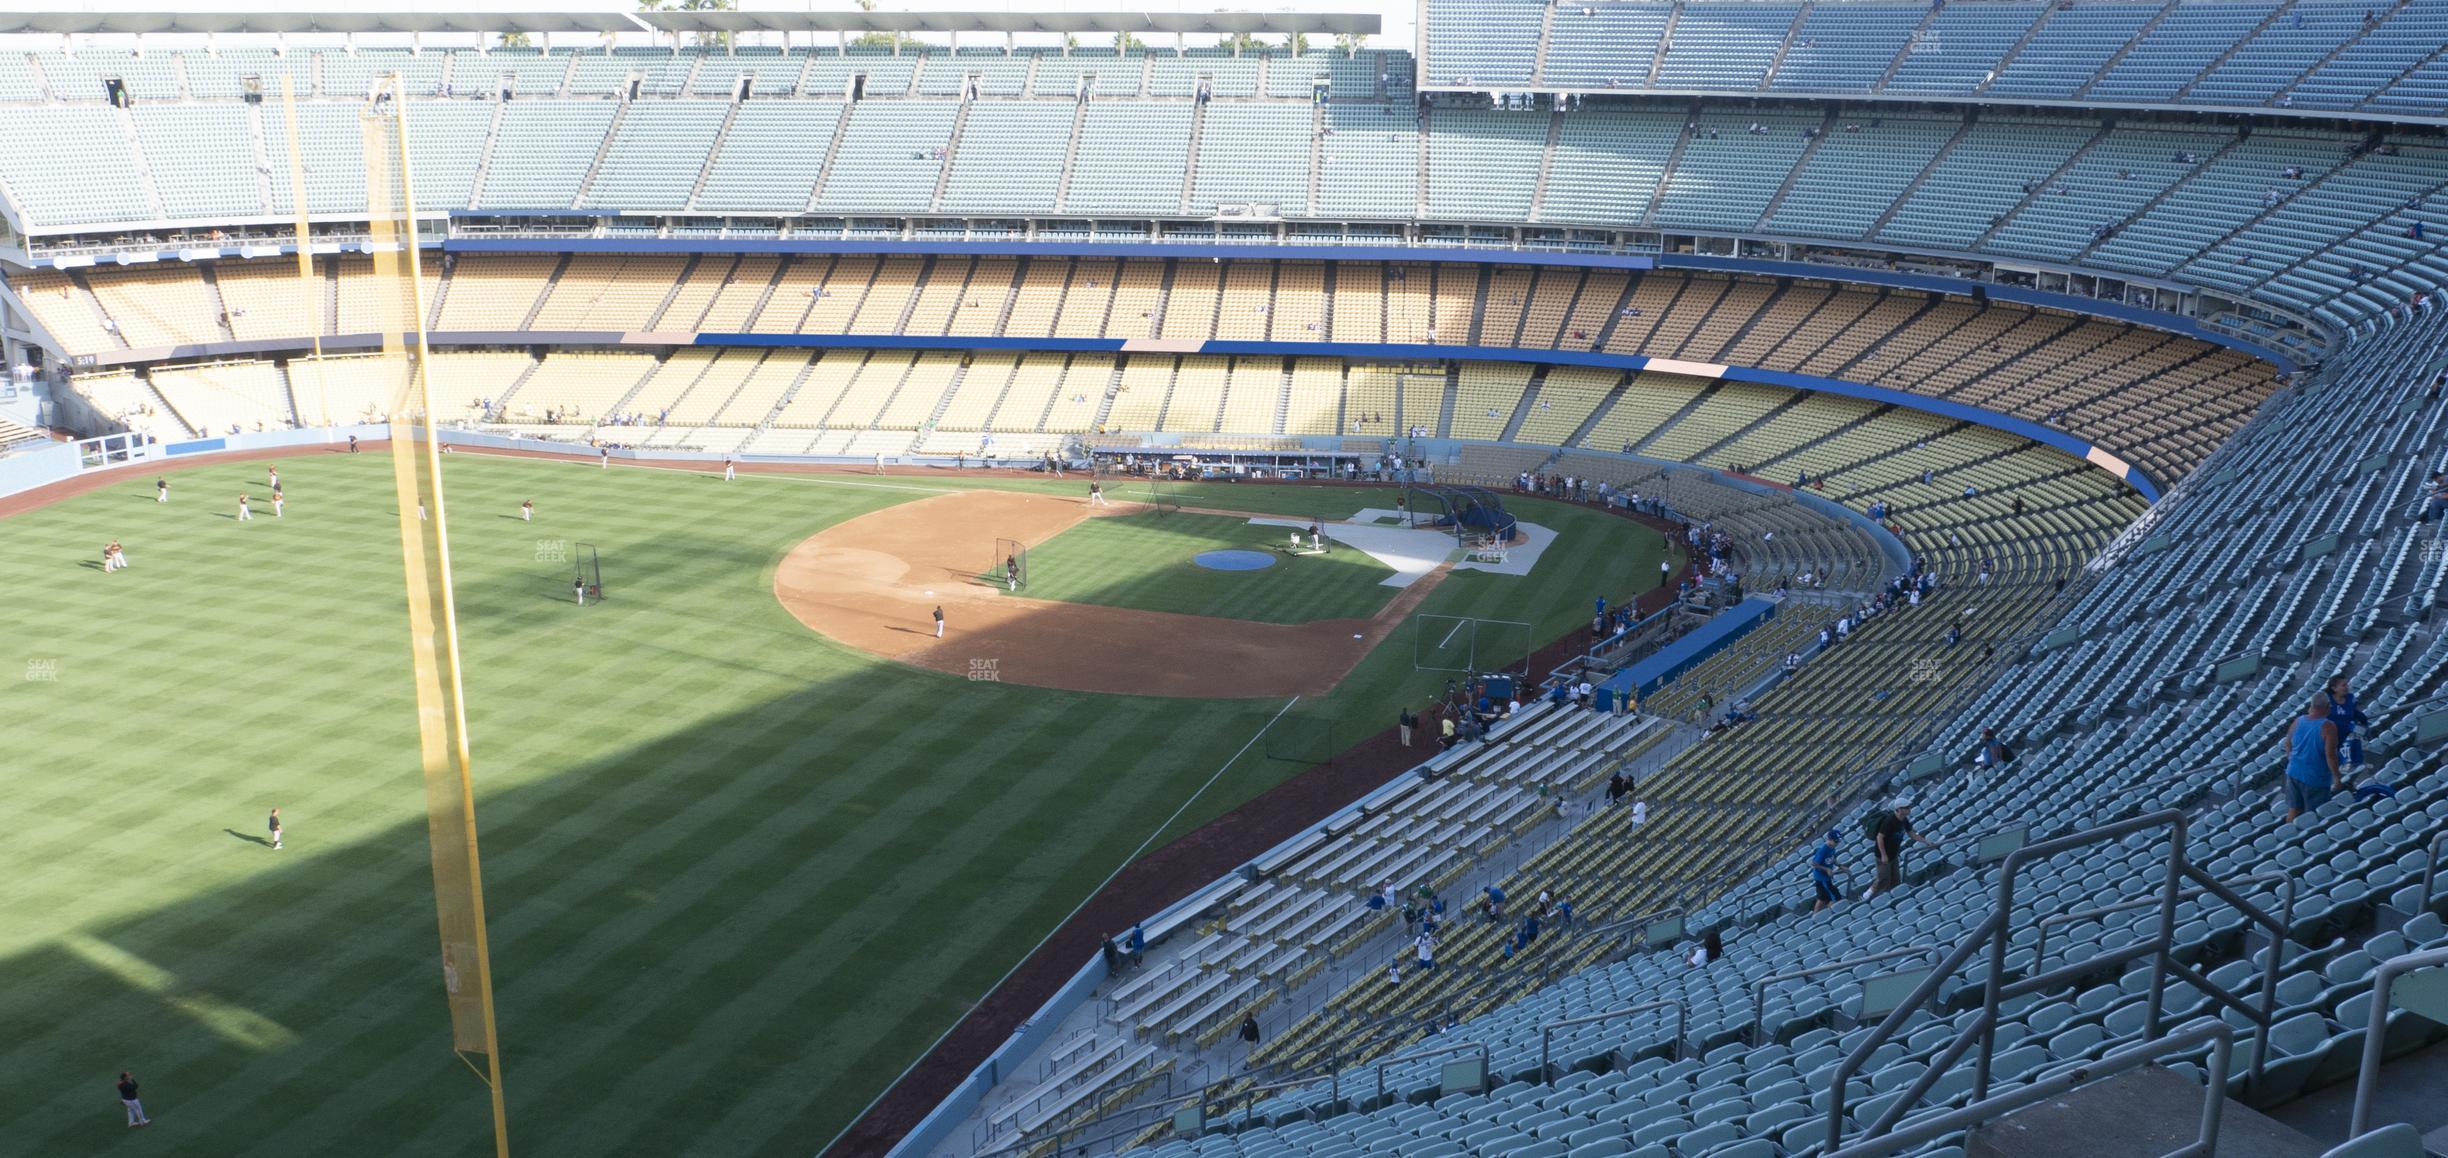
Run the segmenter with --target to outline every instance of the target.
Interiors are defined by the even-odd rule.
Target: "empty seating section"
[[[1814,114],[1713,111],[1700,114],[1683,147],[1682,161],[1661,187],[1653,216],[1661,223],[1713,229],[1750,229],[1809,142],[1803,132],[1819,127],[1823,118]]]
[[[1642,3],[1602,3],[1585,7],[1554,5],[1547,60],[1542,76],[1545,83],[1562,87],[1598,89],[1642,87],[1648,81],[1670,10],[1666,5]]]
[[[1502,436],[1520,403],[1531,374],[1531,367],[1510,363],[1463,362],[1460,366],[1448,437],[1493,441]]]
[[[95,302],[115,325],[118,334],[133,349],[157,349],[227,340],[219,318],[212,291],[193,268],[139,268],[121,276],[90,279]]]
[[[1191,110],[1187,104],[1140,101],[1092,102],[1083,112],[1068,190],[1062,208],[1066,213],[1171,214],[1180,210],[1181,184],[1188,172]]]
[[[706,154],[732,106],[710,102],[680,101],[634,101],[626,106],[605,149],[599,172],[585,192],[584,205],[633,210],[673,210],[685,207],[704,167]]]
[[[1427,54],[1421,63],[1426,83],[1445,85],[1475,85],[1491,91],[1523,86],[1531,79],[1537,51],[1543,4],[1535,0],[1470,0],[1427,4],[1424,12]]]
[[[1785,285],[1718,275],[1507,266],[1069,258],[888,257],[453,254],[427,288],[440,298],[430,325],[445,337],[498,343],[515,333],[738,332],[1046,338],[1165,338],[1587,349],[1819,375],[1963,402],[2069,430],[2145,465],[2164,480],[2178,479],[2237,427],[2273,385],[2265,364],[2193,339],[2031,307],[1801,282]],[[188,347],[190,357],[211,356],[211,343],[285,341],[302,349],[323,310],[283,259],[223,263],[214,281],[185,268],[142,267],[24,275],[14,281],[34,317],[78,354]],[[1477,374],[1448,410],[1442,396],[1328,412],[1257,411],[1266,433],[1386,433],[1420,426],[1445,437],[1493,438],[1511,425],[1533,370],[1522,370],[1484,397]],[[315,288],[336,280],[337,315],[325,334],[379,333],[387,298],[362,256],[319,261]],[[2294,277],[2309,286],[2344,261],[2378,262],[2395,250],[2375,237],[2308,258]],[[1639,424],[1637,406],[1601,414],[1590,446],[1619,447],[1626,432],[1645,437],[1668,413]],[[1558,441],[1580,430],[1590,411],[1557,418],[1534,404],[1522,426]]]
[[[1917,487],[1921,462],[1980,472],[2045,514],[2017,516],[1982,498],[1922,504],[1916,547],[1965,534],[2012,563],[1999,582],[1966,591],[1958,550],[1936,563],[1947,579],[1932,599],[1873,618],[1753,702],[1760,719],[1690,747],[1640,781],[1648,822],[1605,808],[1502,880],[1518,907],[1546,889],[1598,920],[1686,905],[1686,926],[1721,933],[1724,957],[1694,969],[1680,947],[1622,955],[1617,940],[1553,930],[1518,957],[1500,950],[1510,926],[1457,916],[1436,952],[1438,970],[1344,984],[1322,1012],[1276,1028],[1207,1137],[1163,1142],[1153,1155],[1568,1153],[1809,1153],[1821,1143],[1834,1066],[1866,1043],[1868,1028],[1847,1028],[1880,961],[1815,979],[1770,980],[1804,962],[1840,963],[1903,944],[1954,945],[1990,914],[1994,874],[1965,866],[1975,834],[2014,824],[2045,840],[2159,808],[2188,810],[2187,857],[2266,908],[2287,894],[2247,875],[2277,865],[2298,881],[2265,1071],[2230,1068],[2228,1091],[2263,1107],[2355,1075],[2377,960],[2448,942],[2441,895],[2423,891],[2429,840],[2448,813],[2448,788],[2404,715],[2375,726],[2371,766],[2395,798],[2328,805],[2293,823],[2276,797],[2267,721],[2288,716],[2307,688],[2350,663],[2369,697],[2398,704],[2437,694],[2448,648],[2417,622],[2438,612],[2437,561],[2413,574],[2378,560],[2407,554],[2423,535],[2400,477],[2420,477],[2438,418],[2376,428],[2364,418],[2422,395],[2447,327],[2436,316],[2369,334],[2275,416],[2238,440],[2228,464],[2166,510],[2155,531],[2192,547],[2115,559],[2063,617],[2079,641],[2033,648],[1986,623],[1994,610],[2028,623],[2048,572],[2103,535],[2119,513],[2049,462],[1995,434],[1854,427],[1843,438],[1880,432],[1895,488]],[[1864,902],[1852,877],[1833,911],[1814,913],[1796,867],[1825,811],[1826,767],[1893,742],[1904,711],[1862,711],[1864,687],[1935,713],[1940,772],[1915,786],[1917,827],[1940,843],[1924,879]],[[2038,916],[2150,898],[2167,854],[2149,835],[2024,865],[2003,964],[2018,978],[2079,964],[2156,932],[2156,906],[2061,923],[2043,949]],[[2077,1069],[2142,1038],[2154,968],[2146,962],[2082,974],[2001,1006],[1991,1094]],[[1977,972],[1900,1022],[1903,1033],[1869,1057],[1845,1132],[1854,1137],[1971,1028]],[[2176,955],[2220,992],[2250,1000],[2266,954],[2235,909],[2205,896],[2176,905]],[[1891,674],[1918,656],[1952,664],[1940,631],[1958,621],[2005,645],[2005,670],[1969,679],[1961,708]],[[1490,1091],[1436,1096],[1436,1058],[1378,1069],[1369,1062],[1421,1043],[1477,1043],[1489,1050]],[[1743,691],[1739,660],[1696,671],[1642,706],[1681,714]],[[2262,559],[2266,542],[2344,526],[2371,538],[2351,568],[2296,554]],[[1752,672],[1773,664],[1778,643],[1811,650],[1814,608],[1790,599],[1747,656]],[[2421,594],[2395,621],[2330,616],[2363,583]],[[2246,1037],[2254,1028],[2193,982],[2167,989],[2173,1024],[2219,1015]],[[1993,725],[2018,749],[2012,776],[1971,775],[1962,756]],[[1679,1002],[1686,1037],[1661,1017],[1555,1027],[1559,1020],[1659,999]],[[1974,1060],[1963,1058],[1905,1121],[1970,1103]],[[2202,661],[2265,639],[2261,673],[2220,682]],[[2313,486],[2376,454],[2387,466],[2361,487]],[[2437,1026],[2391,1029],[2389,1050],[2411,1052],[2439,1038]],[[1258,1092],[1256,1081],[1304,1077],[1333,1062],[1335,1081]],[[1852,819],[1838,816],[1845,853],[1861,848]],[[1262,876],[1269,897],[1300,882]],[[1243,935],[1232,903],[1218,931]],[[2199,1053],[2173,1067],[2199,1082]]]
[[[1426,217],[1518,221],[1528,217],[1548,128],[1547,118],[1480,109],[1432,108],[1426,120],[1428,165],[1424,176]]]
[[[152,383],[188,427],[206,436],[285,429],[296,423],[286,383],[275,364],[264,361],[214,363],[153,370]]]
[[[253,261],[224,261],[213,266],[213,275],[231,334],[238,341],[275,340],[303,334],[329,333],[324,317],[330,285],[322,267],[311,280],[302,280],[295,260],[266,259]]]
[[[921,102],[861,101],[851,108],[822,190],[818,194],[815,207],[821,212],[894,214],[925,211],[941,174],[958,106],[950,102]]]
[[[1967,126],[1953,147],[1928,168],[1919,185],[1897,208],[1877,237],[1900,244],[1961,248],[1987,231],[2005,212],[2027,197],[2026,187],[2038,189],[2101,131],[2096,125],[2049,118],[1998,115]]]
[[[465,262],[465,268],[454,268],[432,326],[438,331],[509,331],[523,328],[560,262],[553,255],[505,255],[496,259]]]
[[[667,296],[671,294],[687,259],[668,255],[640,256],[573,255],[534,314],[531,328],[548,331],[644,331]]]
[[[1867,2],[1823,5],[1793,2],[1731,3],[1721,0],[1612,0],[1594,4],[1438,0],[1427,7],[1427,85],[1500,93],[1536,86],[1585,91],[1753,92],[2014,97],[2244,107],[2368,108],[2437,114],[2437,81],[2426,74],[2448,21],[2434,5],[2370,6],[2339,0],[2182,0],[2121,0],[2095,5],[2062,5],[2016,0],[1953,7]]]
[[[570,208],[578,203],[579,190],[619,106],[601,102],[515,101],[500,107],[496,137],[476,203],[483,208],[526,209]]]
[[[16,206],[35,221],[107,223],[156,219],[157,215],[137,165],[122,111],[101,107],[57,107],[33,111],[15,108],[0,118],[0,156],[13,159],[0,164],[0,183]],[[84,142],[84,147],[59,149],[61,141]]]
[[[1791,186],[1783,201],[1761,222],[1770,231],[1803,235],[1848,238],[1863,236],[1951,140],[1961,124],[1960,120],[1904,116],[1884,116],[1877,131],[1865,131],[1862,122],[1847,117],[1828,130],[1793,174]]]
[[[1330,435],[1340,433],[1344,390],[1342,364],[1336,360],[1320,358],[1294,359],[1288,388],[1284,434]]]
[[[711,212],[792,213],[807,210],[825,162],[825,150],[801,147],[805,142],[832,139],[844,106],[834,101],[751,101],[737,108],[728,134],[709,164],[694,207]]]
[[[1847,93],[1864,93],[1876,88],[1918,29],[1931,15],[1930,7],[1922,5],[1866,2],[1809,6],[1787,44],[1781,63],[1768,80],[1771,91]]]
[[[263,211],[265,177],[256,171],[249,124],[258,107],[236,104],[146,103],[131,110],[137,140],[149,162],[174,177],[157,180],[166,217],[173,219],[207,219],[257,215]],[[285,187],[290,175],[284,166],[277,175]]]
[[[1190,205],[1192,212],[1213,213],[1226,206],[1257,206],[1256,211],[1270,216],[1284,212],[1306,213],[1307,203],[1306,163],[1294,164],[1284,151],[1287,144],[1299,142],[1305,155],[1313,113],[1309,105],[1217,103],[1209,104],[1204,115]]]
[[[941,206],[947,212],[1043,214],[1053,212],[1062,172],[1063,151],[1051,145],[1068,137],[1076,108],[1070,103],[981,101],[970,106]]]
[[[1539,220],[1566,223],[1640,219],[1646,213],[1683,125],[1678,120],[1607,110],[1585,110],[1560,118]]]
[[[1991,95],[2052,99],[2068,99],[2099,70],[2100,66],[2165,8],[2155,3],[2104,3],[2074,6],[2053,6],[2022,49],[2008,57],[1984,90]]]
[[[1328,217],[1350,216],[1398,219],[1414,214],[1419,164],[1417,123],[1408,111],[1394,106],[1356,106],[1331,104],[1324,109],[1324,136],[1318,139],[1317,214]]]
[[[1796,7],[1710,0],[1693,0],[1684,4],[1657,65],[1656,86],[1671,89],[1721,89],[1743,92],[1757,91],[1779,46],[1784,42],[1799,13]]]
[[[617,406],[659,365],[650,354],[556,351],[537,362],[515,388],[498,395],[498,407],[507,415],[560,425],[598,421],[615,415]],[[483,394],[461,387],[459,393]]]

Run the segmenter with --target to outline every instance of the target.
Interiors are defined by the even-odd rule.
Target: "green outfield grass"
[[[1221,765],[1219,781],[1165,833],[1177,836],[1299,770],[1240,750],[1281,702],[1144,700],[973,682],[848,653],[801,628],[770,596],[774,564],[816,528],[947,487],[924,479],[717,478],[456,455],[446,468],[513,1147],[537,1155],[807,1155],[844,1125]],[[173,475],[173,502],[155,505],[149,475],[0,523],[6,789],[0,799],[0,1090],[0,1154],[489,1154],[482,1088],[447,1050],[387,455],[282,459],[288,517],[229,518],[240,489],[265,496],[263,464],[215,464]],[[1654,581],[1659,536],[1586,511],[1527,502],[1523,514],[1565,534],[1532,577],[1453,574],[1426,610],[1578,626],[1595,591],[1625,595]],[[1378,649],[1331,698],[1299,705],[1360,736],[1440,686],[1399,642]],[[1386,501],[1386,492],[1240,486],[1191,497],[1193,504],[1325,516]],[[600,548],[608,604],[573,607],[565,552],[578,541]],[[137,1070],[156,1126],[127,1131],[109,1084],[121,1068]],[[289,847],[276,853],[257,839],[272,805],[283,807]],[[116,536],[133,569],[105,576],[94,561]],[[1004,483],[1076,495],[1077,484]]]
[[[1040,598],[1283,624],[1370,617],[1390,600],[1397,589],[1382,584],[1394,572],[1365,553],[1350,548],[1319,555],[1286,555],[1288,528],[1252,524],[1244,518],[1180,512],[1142,513],[1087,520],[1029,551],[1029,596]],[[1255,550],[1277,557],[1274,567],[1232,573],[1200,567],[1192,559],[1201,552],[1227,549]]]

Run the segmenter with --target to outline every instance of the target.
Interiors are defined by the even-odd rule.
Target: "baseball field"
[[[924,544],[827,540],[883,519],[924,527],[942,503],[986,520],[1080,500],[1085,483],[918,476],[719,476],[454,454],[446,478],[513,1149],[550,1155],[809,1155],[839,1130],[1132,852],[1179,836],[1301,770],[1250,743],[1288,701],[1151,644],[1105,659],[1146,695],[1034,685],[1026,647],[1063,647],[1059,614],[1146,615],[1297,633],[1311,619],[1376,623],[1302,710],[1358,740],[1444,684],[1415,670],[1396,611],[1532,620],[1542,640],[1584,624],[1592,594],[1625,595],[1655,580],[1659,536],[1597,512],[1527,501],[1516,508],[1560,537],[1528,577],[1451,571],[1406,604],[1364,556],[1224,574],[1185,567],[1196,551],[1253,545],[1245,519],[1122,510],[1072,524],[1031,549],[1031,591],[1013,597],[975,582],[993,539],[946,539],[968,576],[955,608],[999,632],[993,679],[967,677],[963,620],[938,644],[919,618],[866,603],[837,615],[790,568],[872,550],[881,578],[929,592]],[[166,504],[147,473],[0,520],[6,847],[0,855],[0,1153],[470,1155],[489,1152],[482,1088],[448,1051],[408,671],[389,457],[319,453],[267,462],[206,462],[172,473]],[[1386,490],[1219,485],[1180,488],[1187,507],[1327,518],[1390,502]],[[582,543],[600,555],[606,602],[576,607],[569,582]],[[110,1084],[134,1069],[156,1125],[127,1130]],[[866,647],[834,637],[852,610],[909,639]],[[278,465],[288,503],[274,519],[265,470]],[[122,542],[129,569],[103,572],[101,545]],[[280,807],[286,847],[270,848],[265,818]],[[253,521],[233,517],[242,490],[255,497]]]

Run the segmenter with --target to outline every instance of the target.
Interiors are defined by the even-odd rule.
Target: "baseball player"
[[[609,460],[609,454],[608,447],[604,448],[599,448],[599,468],[608,470]]]
[[[130,565],[118,540],[113,539],[105,548],[105,571],[125,569]]]
[[[1017,572],[1016,556],[1007,555],[1005,567],[1007,580],[1007,591],[1016,592]]]
[[[282,492],[276,489],[272,496],[276,520],[284,517],[283,510],[285,503],[285,497]]]
[[[724,461],[724,479],[726,482],[735,480],[735,465],[730,457],[726,457]]]
[[[237,520],[242,521],[251,521],[252,517],[248,496],[244,492],[238,498]]]
[[[268,484],[273,490],[277,491],[280,486],[280,482],[278,474],[277,466],[268,467]]]
[[[1089,492],[1089,504],[1096,507],[1105,507],[1110,505],[1107,500],[1099,483],[1092,483]]]
[[[531,498],[522,502],[520,510],[522,521],[532,522],[534,506]]]
[[[278,806],[271,809],[268,826],[271,837],[271,847],[275,850],[283,849],[283,827]]]
[[[586,596],[586,584],[582,575],[573,579],[573,588],[577,604],[583,608]]]
[[[169,486],[165,478],[157,478],[156,484],[157,494],[156,499],[157,503],[166,503],[169,491]]]
[[[129,1071],[121,1071],[116,1088],[127,1114],[129,1128],[149,1126],[150,1121],[143,1111],[139,1097],[139,1085]]]
[[[943,637],[945,628],[944,615],[942,608],[938,605],[934,609],[932,613],[935,637],[939,639]]]

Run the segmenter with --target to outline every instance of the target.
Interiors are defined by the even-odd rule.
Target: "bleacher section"
[[[2053,582],[2117,525],[2070,478],[1988,433],[1910,430],[1865,464],[1920,522],[1905,533],[1944,578],[1933,596],[1868,619],[1751,704],[1758,718],[1690,748],[1639,786],[1646,825],[1624,807],[1603,810],[1503,882],[1517,910],[1542,889],[1573,902],[1582,920],[1683,914],[1683,928],[1721,933],[1725,958],[1695,969],[1683,943],[1624,954],[1638,921],[1599,937],[1556,928],[1520,955],[1500,951],[1511,924],[1450,920],[1433,970],[1353,982],[1321,1014],[1275,1028],[1248,1077],[1211,1091],[1215,1131],[1155,1148],[1154,1155],[1409,1153],[1788,1154],[1820,1152],[1837,1066],[1867,1048],[1872,1029],[1852,1026],[1869,976],[1916,962],[1873,959],[1900,946],[1952,947],[1991,911],[1994,874],[1971,867],[1974,840],[2004,825],[2042,840],[2173,807],[2191,813],[2185,855],[2271,913],[2300,884],[2279,949],[2249,938],[2243,914],[2208,895],[2176,901],[2175,955],[2225,993],[2252,1004],[2266,955],[2281,954],[2268,1051],[2255,1071],[2252,1022],[2183,980],[2167,989],[2171,1025],[2215,1015],[2239,1035],[2228,1091],[2264,1107],[2353,1076],[2360,1064],[2374,964],[2411,948],[2448,946],[2448,894],[2423,892],[2433,836],[2448,817],[2448,785],[2418,742],[2416,716],[2382,710],[2369,730],[2369,773],[2396,787],[2394,798],[2334,801],[2295,824],[2284,818],[2268,731],[2332,672],[2349,671],[2366,704],[2413,705],[2439,693],[2448,651],[2432,628],[2448,569],[2413,519],[2444,412],[2425,397],[2448,325],[2431,317],[2377,334],[2243,435],[2139,540],[2178,549],[2121,550],[2044,638]],[[2077,967],[2157,930],[2165,835],[2147,832],[2026,867],[2003,961],[2014,978],[2073,965],[2069,980],[2003,1004],[1991,1094],[2075,1069],[2141,1039],[2153,966]],[[1856,1136],[1932,1066],[1978,1014],[1979,976],[1959,975],[1860,1070],[1841,1126]],[[1844,800],[1925,752],[1939,767],[1914,788],[1916,826],[1939,846],[1916,853],[1906,887],[1863,901],[1864,843]],[[1490,1090],[1438,1095],[1435,1059],[1370,1066],[1414,1043],[1487,1046]],[[1834,818],[1844,901],[1814,914],[1800,859]],[[1913,501],[1922,465],[1940,456],[1989,478],[1978,499]],[[1927,1102],[1903,1107],[1906,1124],[1971,1101],[1975,1061],[1940,1072]],[[1749,686],[1737,676],[1659,694],[1643,707],[1686,713]],[[2010,773],[1979,775],[1968,756],[1986,726],[2018,748]],[[1670,1015],[1549,1028],[1573,1016],[1659,1000],[1681,1003]],[[2438,1026],[2389,1016],[2385,1057],[2439,1039]],[[1795,630],[1754,650],[1750,669],[1779,666],[1776,643],[1813,651],[1818,636]],[[2297,544],[2339,529],[2357,537],[2351,554],[2314,553]],[[1974,551],[1999,557],[1995,580],[1964,582],[1963,563]],[[1239,1095],[1256,1080],[1314,1077],[1310,1085]],[[2214,659],[2253,653],[2258,670],[2214,671]],[[1820,963],[1831,972],[1756,988],[1776,975]],[[1946,512],[1999,497],[1995,487],[2036,501]],[[1960,1138],[1942,1138],[1911,1152],[1960,1155]],[[1330,1106],[1324,1064],[1351,1103]],[[2198,1049],[2173,1067],[2200,1082]],[[2002,671],[1961,654],[1992,647]]]
[[[1700,275],[1347,263],[1332,269],[1306,263],[1129,262],[1108,261],[1040,256],[1023,268],[1007,258],[688,258],[660,255],[459,255],[441,280],[436,330],[490,335],[519,330],[624,334],[649,328],[990,336],[1143,336],[1158,318],[1167,337],[1302,341],[1428,340],[1434,313],[1439,344],[1584,348],[1823,375],[1968,403],[2067,429],[2175,481],[2231,433],[2275,383],[2265,363],[2188,338],[2058,312],[1893,291],[1748,281]],[[315,320],[295,287],[294,264],[220,262],[210,282],[189,269],[86,270],[72,277],[39,273],[19,282],[36,317],[78,353],[110,353],[127,344],[152,347],[297,335]],[[1368,432],[1360,416],[1446,437],[1498,439],[1518,421],[1531,438],[1560,441],[1581,431],[1599,399],[1573,398],[1564,385],[1517,416],[1531,373],[1488,366],[1470,371],[1452,407],[1424,400],[1396,424],[1391,405],[1371,403],[1342,418],[1342,432]],[[1635,391],[1597,415],[1579,445],[1610,450],[1647,440],[1682,403]],[[1312,404],[1295,413],[1252,397],[1231,413],[1254,433],[1334,433],[1333,412]],[[340,263],[340,316],[327,333],[364,333],[372,317],[355,293],[365,262]],[[1762,415],[1728,413],[1716,437],[1659,449],[1671,458],[1698,452]],[[1160,430],[1131,406],[1118,406],[1106,430]],[[232,330],[213,324],[216,292]],[[1763,464],[1784,447],[1757,445]]]
[[[1941,7],[1875,2],[1816,5],[1787,0],[1732,4],[1715,0],[1614,0],[1598,5],[1497,0],[1434,0],[1426,6],[1423,86],[1486,92],[1550,91],[1777,92],[1851,96],[2064,99],[2250,109],[2373,110],[2441,114],[2434,90],[2416,85],[2417,67],[2434,58],[2448,20],[2435,4],[2372,5],[2295,0],[2162,1],[2072,5],[2001,1]]]
[[[418,204],[424,208],[748,215],[763,232],[779,217],[828,216],[851,236],[877,236],[878,218],[998,219],[1050,214],[1136,218],[1218,214],[1394,224],[1412,221],[1757,234],[2088,266],[2257,298],[2333,324],[2367,318],[2448,277],[2434,238],[2403,236],[2443,202],[2445,149],[2430,135],[2365,138],[2283,126],[2208,126],[2142,112],[2113,121],[2025,109],[1867,116],[1799,102],[1700,106],[1642,96],[1649,72],[1616,57],[1622,42],[1577,27],[1586,23],[1657,38],[1658,89],[1793,94],[1852,90],[1848,37],[1896,38],[1895,52],[1860,58],[1898,95],[1982,95],[1981,88],[2098,96],[2046,67],[2142,14],[2133,4],[2046,10],[2031,4],[1983,4],[1906,24],[1884,3],[1802,11],[1787,4],[1616,4],[1554,13],[1558,35],[1600,54],[1589,68],[1621,82],[1595,104],[1568,108],[1402,107],[1373,77],[1409,73],[1400,53],[1331,60],[1329,101],[1313,105],[1270,77],[1261,97],[1255,57],[1146,55],[1153,95],[1100,85],[1083,100],[1014,90],[1030,53],[859,57],[864,97],[844,108],[833,55],[731,58],[649,53],[398,57],[439,65],[444,80],[419,90]],[[38,229],[265,221],[289,213],[286,115],[191,84],[121,111],[83,95],[13,108],[0,147],[0,183]],[[2412,57],[2446,16],[2409,4],[2368,28],[2350,5],[2269,26],[2192,89],[2241,100],[2299,67],[2319,75],[2304,94],[2332,111],[2361,98],[2353,87],[2395,63],[2423,116],[2448,112],[2448,88]],[[311,211],[344,216],[364,203],[356,110],[363,62],[335,54],[320,96],[298,106]],[[607,236],[707,235],[727,225],[609,217]],[[505,105],[491,67],[569,69]],[[2143,16],[2146,41],[2175,36],[2199,10],[2255,6],[2183,4]],[[2225,242],[2210,254],[2157,244],[2161,228]],[[761,62],[804,59],[809,77],[794,90]],[[1080,234],[1132,241],[1145,224],[1108,221]],[[102,143],[37,165],[43,140]],[[723,78],[751,73],[766,91],[741,104]],[[1817,79],[1796,86],[1765,70],[1771,56]],[[990,80],[972,102],[958,96],[969,71]],[[2204,201],[2231,215],[2223,225],[2195,224]],[[1200,72],[1212,74],[1212,100],[1190,93]],[[1569,46],[1546,67],[1576,76]],[[716,91],[680,82],[712,67]],[[1315,75],[1311,56],[1286,77]],[[2009,46],[2006,72],[1984,81]]]

